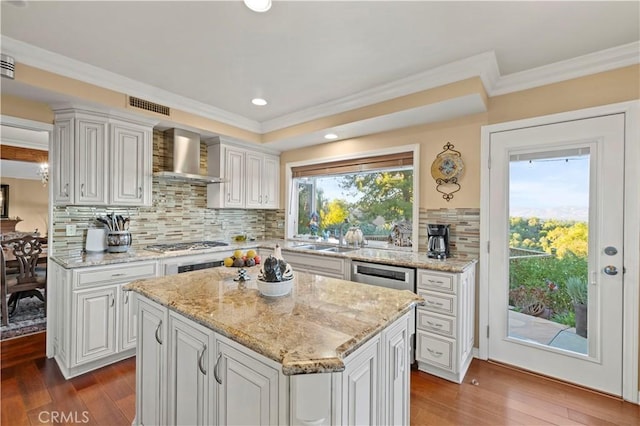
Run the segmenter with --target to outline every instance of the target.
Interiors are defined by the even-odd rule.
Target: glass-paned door
[[[624,143],[624,115],[612,115],[581,120],[493,133],[490,142],[490,212],[482,213],[490,215],[489,292],[489,358],[613,394],[622,395],[622,275]]]
[[[583,354],[588,354],[587,320],[588,314],[588,257],[590,172],[591,159],[588,145],[579,148],[559,149],[548,151],[531,150],[515,151],[509,157],[509,233],[508,237],[509,261],[509,284],[508,337]]]

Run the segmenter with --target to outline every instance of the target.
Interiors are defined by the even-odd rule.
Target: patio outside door
[[[622,395],[623,296],[623,271],[624,113],[493,133],[490,138],[490,175],[489,330],[488,355],[491,359],[616,395]],[[584,302],[584,306],[574,305],[575,300]]]

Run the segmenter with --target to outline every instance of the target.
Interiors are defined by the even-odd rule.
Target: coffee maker
[[[428,249],[427,254],[429,258],[444,259],[450,256],[449,243],[449,236],[450,238],[449,229],[450,225],[431,224],[427,224],[427,232],[428,236],[427,245]]]

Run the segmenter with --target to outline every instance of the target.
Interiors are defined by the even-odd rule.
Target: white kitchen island
[[[124,288],[137,292],[138,318],[136,424],[296,425],[409,424],[410,341],[414,330],[414,307],[423,300],[410,291],[398,291],[308,274],[295,274],[292,293],[279,299],[262,297],[256,287],[257,268],[247,268],[252,279],[242,284],[234,281],[238,270],[231,268],[216,268],[172,276],[135,281]]]

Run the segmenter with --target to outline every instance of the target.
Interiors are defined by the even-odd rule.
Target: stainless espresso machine
[[[428,236],[427,245],[428,249],[427,254],[429,258],[444,259],[450,256],[449,240],[450,236],[449,229],[450,225],[431,224],[427,224],[427,232]]]

